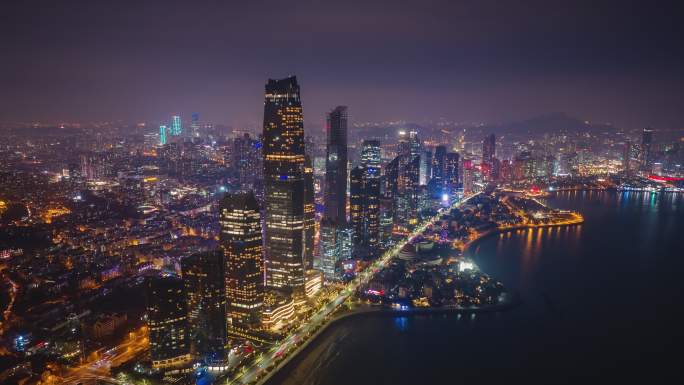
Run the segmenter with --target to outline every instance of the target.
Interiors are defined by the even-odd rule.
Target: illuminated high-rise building
[[[411,148],[409,140],[409,133],[404,130],[402,130],[398,132],[397,156],[403,155],[408,156],[411,152]]]
[[[320,223],[320,254],[321,258],[320,263],[320,269],[323,273],[325,278],[328,281],[336,279],[336,265],[339,260],[339,251],[337,237],[337,224],[331,219],[324,217]]]
[[[391,161],[387,164],[383,171],[382,182],[382,192],[384,196],[390,198],[394,198],[398,193],[399,167],[400,160],[401,156],[397,156]]]
[[[240,335],[260,327],[260,317],[264,299],[262,230],[260,212],[258,202],[252,192],[233,194],[228,194],[220,201],[220,222],[221,226],[220,247],[224,254],[225,266],[225,290],[230,328],[231,332]]]
[[[187,364],[191,358],[190,352],[188,316],[184,291],[183,281],[174,277],[148,279],[146,283],[147,305],[147,314],[149,334],[150,357],[152,361],[152,366],[156,369],[161,369]]]
[[[266,284],[270,287],[292,291],[296,295],[304,295],[305,284],[304,263],[304,175],[305,151],[302,109],[299,86],[295,76],[279,80],[269,80],[265,88],[263,141],[265,197],[265,210]]]
[[[238,137],[233,140],[233,147],[231,157],[232,167],[238,171],[238,182],[242,189],[247,190],[252,189],[257,197],[263,197],[263,182],[262,173],[263,175],[262,143],[258,140],[246,133],[242,136]]]
[[[494,165],[495,153],[495,134],[490,134],[484,138],[482,145],[482,153],[481,172],[483,176],[486,180],[492,180],[493,169]]]
[[[338,106],[327,115],[326,127],[327,135],[327,151],[325,181],[325,192],[324,197],[325,211],[324,215],[335,222],[339,225],[346,223],[347,176],[347,164],[348,160],[347,149],[347,106]]]
[[[495,141],[495,134],[490,134],[484,138],[482,146],[482,162],[491,165],[495,156],[495,148],[496,150]]]
[[[338,260],[343,261],[349,259],[353,257],[353,229],[348,225],[344,226],[338,226],[337,233],[337,240]]]
[[[181,116],[177,115],[172,116],[172,117],[170,129],[169,131],[171,136],[180,136],[182,133],[182,125]]]
[[[642,170],[651,171],[652,156],[653,128],[644,128],[642,133],[641,152],[641,160]]]
[[[353,232],[353,243],[356,250],[370,257],[376,257],[379,253],[380,204],[380,178],[371,173],[368,173],[366,169],[361,167],[357,167],[351,170],[350,177],[350,225]]]
[[[432,173],[431,163],[432,165],[432,152],[428,150],[429,151],[422,151],[420,155],[419,178],[419,185],[427,185],[432,176],[431,171]]]
[[[303,237],[304,243],[303,257],[305,270],[313,269],[315,228],[316,224],[315,217],[315,202],[314,179],[314,171],[312,161],[310,157],[306,156],[305,160],[304,175],[304,232]]]
[[[381,195],[379,202],[379,232],[378,236],[379,242],[379,250],[386,250],[390,248],[393,240],[392,236],[394,221],[394,200]]]
[[[444,177],[445,185],[452,194],[458,187],[460,178],[459,161],[459,153],[447,153],[445,158]]]
[[[422,154],[422,144],[418,136],[418,132],[416,131],[410,131],[409,134],[409,144],[411,159],[413,159],[417,156],[421,156]]]
[[[199,137],[199,131],[200,127],[199,118],[199,113],[195,112],[191,114],[191,118],[190,135],[192,137]]]
[[[350,224],[355,236],[353,240],[354,245],[360,245],[364,235],[363,201],[364,188],[363,181],[363,170],[360,166],[355,168],[350,171]]]
[[[380,179],[364,171],[364,185],[363,202],[364,224],[364,243],[367,248],[369,256],[374,257],[379,256],[380,246],[379,248],[380,240]]]
[[[630,169],[630,164],[631,142],[627,139],[624,144],[622,155],[622,166],[623,172],[628,173],[629,173]]]
[[[381,151],[380,142],[376,140],[364,140],[362,145],[361,156],[361,165],[364,169],[366,174],[370,176],[380,177],[380,172],[382,160],[381,155]]]
[[[437,184],[444,184],[444,179],[446,160],[447,151],[445,146],[440,145],[435,147],[434,155],[432,161],[432,176],[437,182]]]
[[[165,125],[160,125],[159,130],[159,144],[162,145],[166,145],[168,141],[167,138],[167,131],[168,133],[167,126]]]
[[[361,166],[363,169],[363,205],[365,236],[364,240],[370,256],[374,257],[379,255],[380,245],[380,201],[382,188],[381,171],[381,150],[379,141],[375,140],[367,140],[363,142],[361,154]]]
[[[194,353],[201,358],[209,365],[225,364],[227,357],[226,346],[226,296],[225,292],[224,255],[222,250],[213,251],[195,254],[182,260],[181,265],[183,279],[188,310],[188,316],[191,346]]]

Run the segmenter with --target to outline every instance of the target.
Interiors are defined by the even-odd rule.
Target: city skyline
[[[491,0],[362,1],[230,2],[52,2],[11,0],[0,7],[0,46],[7,55],[0,62],[0,354],[0,382],[33,385],[354,385],[479,384],[609,381],[642,374],[651,382],[675,377],[679,366],[666,362],[681,344],[678,294],[682,292],[684,209],[684,137],[682,24],[670,5],[608,0],[498,2]],[[85,122],[42,123],[11,121],[22,117],[77,116]],[[99,116],[113,116],[109,122],[86,122]]]

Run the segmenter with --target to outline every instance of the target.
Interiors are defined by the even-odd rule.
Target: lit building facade
[[[382,153],[379,141],[375,140],[365,140],[362,145],[361,156],[361,167],[364,168],[366,175],[371,176],[380,177],[382,159],[381,155]]]
[[[269,287],[291,291],[295,295],[304,295],[304,191],[304,176],[305,154],[303,119],[299,85],[295,76],[279,80],[269,80],[265,88],[263,143],[265,198],[265,211],[266,283]]]
[[[651,164],[653,161],[652,151],[653,139],[653,128],[644,128],[642,133],[641,152],[641,162],[642,170],[647,171],[651,171]]]
[[[188,316],[184,293],[183,281],[175,277],[159,278],[155,277],[147,280],[146,284],[147,304],[147,314],[149,333],[150,356],[153,368],[162,369],[187,364],[191,359],[190,350]]]
[[[311,298],[315,296],[319,292],[322,287],[323,283],[323,276],[320,270],[312,270],[306,271],[306,281],[305,290],[307,298]]]
[[[272,331],[276,331],[290,324],[296,319],[295,304],[294,300],[292,296],[285,296],[273,291],[266,296],[263,311],[263,328]]]
[[[264,299],[262,230],[259,206],[253,192],[234,194],[228,194],[220,201],[220,219],[221,227],[220,246],[224,253],[225,266],[225,289],[228,313],[231,331],[239,334],[259,327],[261,311]]]
[[[165,125],[160,125],[159,130],[159,144],[161,145],[165,145],[168,143],[167,134],[167,126]]]
[[[169,132],[171,136],[179,136],[181,135],[183,130],[182,128],[182,124],[181,117],[178,115],[173,115],[171,119],[171,123]]]
[[[494,134],[490,134],[484,138],[482,145],[482,162],[491,165],[495,156],[496,142]]]
[[[313,268],[314,252],[314,241],[316,229],[315,210],[314,172],[313,165],[310,157],[306,156],[305,160],[304,175],[304,221],[303,226],[304,230],[303,239],[303,250],[304,268],[308,270]]]
[[[320,269],[323,273],[326,280],[333,280],[336,276],[335,268],[339,255],[339,251],[337,241],[337,225],[334,220],[324,217],[320,223],[320,265]]]
[[[452,193],[458,189],[460,177],[460,158],[458,153],[447,153],[445,157],[445,162],[443,175],[444,179],[444,183],[448,190]]]
[[[258,139],[252,138],[247,132],[242,136],[238,137],[233,140],[233,149],[231,159],[232,167],[238,171],[238,182],[242,189],[250,189],[254,191],[255,195],[259,198],[263,197],[263,184],[262,143]]]
[[[199,131],[200,129],[199,117],[199,113],[195,112],[191,115],[190,137],[199,137],[200,135]]]
[[[181,266],[187,304],[191,346],[194,353],[205,361],[209,365],[223,364],[227,360],[226,343],[226,296],[225,292],[224,255],[222,250],[195,254],[182,260]]]
[[[363,197],[364,192],[363,175],[363,170],[361,167],[357,167],[351,170],[350,175],[350,224],[354,232],[353,244],[357,245],[361,245],[364,235]]]

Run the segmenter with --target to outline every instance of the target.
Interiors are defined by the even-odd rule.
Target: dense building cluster
[[[177,113],[164,122],[134,124],[110,123],[48,127],[37,124],[8,129],[0,139],[0,242],[3,317],[0,332],[11,364],[2,370],[14,376],[24,372],[35,378],[53,367],[84,371],[102,359],[115,368],[134,362],[136,373],[173,379],[202,367],[225,374],[254,358],[253,353],[301,326],[368,266],[397,247],[397,259],[359,292],[361,297],[404,306],[466,306],[498,303],[504,291],[500,284],[454,257],[453,253],[478,234],[496,228],[574,221],[573,214],[554,211],[520,195],[570,189],[618,189],[681,190],[683,154],[681,132],[647,129],[631,132],[554,115],[508,127],[499,127],[439,120],[418,125],[405,122],[351,123],[348,106],[336,106],[327,113],[324,137],[305,129],[300,86],[295,76],[266,83],[262,127],[244,130],[203,122],[195,112],[187,122]],[[465,196],[471,197],[462,207],[450,211],[423,232],[421,225]],[[403,248],[401,242],[418,232],[422,233]]]

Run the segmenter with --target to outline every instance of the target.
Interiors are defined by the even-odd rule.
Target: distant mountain
[[[555,113],[547,114],[532,118],[524,121],[511,123],[503,126],[507,131],[512,133],[527,134],[541,134],[549,132],[563,132],[574,133],[584,131],[593,128],[591,124],[584,121],[561,112],[562,113]]]

